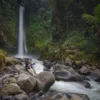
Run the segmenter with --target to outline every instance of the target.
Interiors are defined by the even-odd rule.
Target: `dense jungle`
[[[0,0],[0,100],[100,100],[100,88],[99,84],[100,80],[100,0]],[[32,66],[32,70],[36,69],[31,72],[27,67],[30,63],[34,68]],[[68,90],[68,93],[66,95],[65,86]],[[38,59],[38,61],[33,61],[33,58]],[[83,86],[88,89],[84,90]],[[32,61],[28,61],[30,57]],[[34,56],[35,52],[36,53],[35,58]],[[71,82],[69,84],[65,82]],[[62,85],[62,91],[60,88]],[[34,76],[33,73],[36,71]],[[42,66],[40,61],[42,61]],[[39,67],[38,71],[37,71],[38,66]],[[56,88],[58,90],[55,92]],[[93,90],[93,92],[88,92]],[[70,89],[67,88],[71,88],[71,92]],[[93,98],[93,94],[95,95]],[[83,89],[83,91],[80,90]]]
[[[29,53],[35,52],[33,51],[38,50],[42,51],[41,56],[44,59],[56,60],[60,60],[62,61],[66,59],[66,56],[68,56],[72,59],[86,59],[94,61],[92,62],[99,61],[100,59],[100,51],[99,53],[100,47],[100,5],[100,1],[98,0],[91,0],[93,1],[87,0],[89,1],[83,0],[82,1],[76,0],[62,0],[64,1],[58,0],[59,1],[53,0],[39,0],[37,1],[33,0],[27,1],[29,0],[22,0],[25,7],[24,17],[24,21],[26,33],[26,38],[28,50]],[[18,34],[18,11],[19,5],[17,0],[12,1],[10,0],[1,0],[0,3],[0,47],[9,51],[13,52],[17,52],[17,44],[18,38],[17,40]]]

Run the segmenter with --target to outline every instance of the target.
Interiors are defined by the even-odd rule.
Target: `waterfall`
[[[26,41],[25,37],[24,24],[24,7],[22,6],[20,6],[19,11],[19,25],[18,38],[18,56],[23,57],[25,53],[26,47],[26,43],[25,39]]]
[[[39,54],[35,53],[37,54],[32,53],[34,54],[27,54],[26,56],[27,51],[26,40],[26,36],[24,26],[24,7],[20,5],[19,10],[19,23],[18,28],[19,26],[18,31],[18,53],[15,55],[13,56],[19,58],[24,58],[28,57],[31,58],[35,58],[35,59],[39,58],[40,52],[37,53]]]

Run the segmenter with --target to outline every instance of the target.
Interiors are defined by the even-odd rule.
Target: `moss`
[[[5,67],[5,57],[2,55],[0,55],[0,69],[3,67]]]
[[[0,49],[0,55],[5,56],[7,56],[7,52],[3,51],[5,50]]]
[[[98,47],[95,41],[94,41],[92,37],[85,37],[84,34],[84,30],[82,29],[74,29],[72,30],[68,30],[67,32],[68,34],[66,40],[62,43],[52,43],[47,45],[46,48],[45,47],[42,51],[41,58],[43,57],[43,59],[53,60],[54,62],[54,60],[65,61],[65,60],[67,57],[75,61],[78,60],[88,61],[92,63],[93,64],[99,63],[100,62],[100,58],[99,53],[98,51],[98,55],[97,53],[99,45]],[[97,58],[96,56],[98,56],[98,60]]]
[[[0,49],[0,69],[4,67],[5,67],[5,56],[7,56],[7,52],[3,51],[5,50]]]

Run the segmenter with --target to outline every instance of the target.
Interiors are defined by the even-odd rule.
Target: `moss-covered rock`
[[[5,57],[7,56],[7,52],[3,51],[5,50],[0,49],[0,69],[4,68],[5,66]]]
[[[0,49],[0,55],[5,56],[3,57],[7,56],[7,52],[3,51],[5,50]]]
[[[100,60],[97,60],[96,57],[95,53],[91,53],[91,51],[87,53],[84,51],[78,48],[72,47],[65,45],[63,47],[63,44],[49,44],[46,48],[45,47],[43,51],[42,49],[41,55],[42,56],[40,56],[42,60],[45,59],[52,61],[56,61],[57,59],[57,61],[66,62],[66,58],[68,58],[75,62],[75,61],[79,61],[84,62],[82,61],[90,63],[91,65],[95,64],[93,65],[99,66],[100,64]]]
[[[5,57],[2,55],[0,55],[0,69],[4,67],[5,67]]]
[[[8,66],[16,64],[21,64],[21,62],[17,59],[13,57],[9,56],[8,56],[6,57],[5,58],[5,62],[6,66]]]

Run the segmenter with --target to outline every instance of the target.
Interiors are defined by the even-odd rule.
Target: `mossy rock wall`
[[[0,69],[4,67],[5,67],[5,57],[1,55],[0,56]]]
[[[7,55],[7,54],[4,50],[0,49],[0,69],[4,68],[5,66],[5,58]]]

